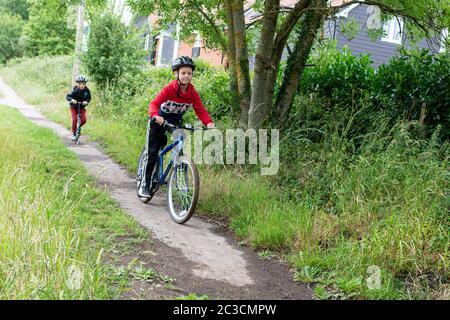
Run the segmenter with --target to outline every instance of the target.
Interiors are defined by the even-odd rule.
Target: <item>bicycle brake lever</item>
[[[171,125],[166,119],[163,124],[165,127],[170,127],[174,128],[175,127],[172,123]]]

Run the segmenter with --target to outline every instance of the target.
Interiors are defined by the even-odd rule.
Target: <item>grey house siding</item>
[[[398,54],[398,50],[402,45],[379,40],[373,41],[368,37],[367,20],[368,20],[367,5],[359,5],[348,14],[348,18],[340,17],[336,17],[325,22],[325,35],[333,39],[337,39],[337,47],[340,51],[344,46],[348,46],[354,56],[358,56],[362,54],[369,54],[370,58],[373,62],[372,66],[377,67],[381,64],[386,63],[394,56]],[[341,30],[342,26],[340,25],[345,21],[351,17],[359,23],[360,31],[358,35],[353,39],[349,39],[345,37]],[[423,40],[416,44],[417,48],[429,48],[427,41]],[[404,43],[405,47],[409,47],[409,43]]]
[[[421,39],[423,40],[417,42],[416,44],[412,45],[407,40],[404,45],[407,48],[415,47],[420,48],[424,48],[428,49],[432,52],[434,53],[438,53],[440,50],[441,43],[439,40],[435,39]]]

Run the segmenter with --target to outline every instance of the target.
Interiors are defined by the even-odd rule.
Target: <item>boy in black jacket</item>
[[[87,121],[85,108],[91,100],[91,96],[90,91],[86,85],[87,81],[86,77],[82,75],[78,75],[76,79],[76,84],[77,84],[69,94],[67,94],[66,99],[70,104],[70,109],[72,117],[72,134],[73,132],[72,140],[77,139],[75,138],[77,123],[77,102],[82,102],[82,108],[80,109],[81,117],[81,126],[83,126]]]

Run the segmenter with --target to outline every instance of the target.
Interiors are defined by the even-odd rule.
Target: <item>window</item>
[[[148,51],[150,46],[150,34],[146,33],[148,34],[145,34],[145,39],[144,50]]]
[[[192,47],[192,52],[191,56],[192,58],[196,58],[200,56],[201,44],[201,37],[199,33],[197,32],[196,31],[195,43],[193,49]]]
[[[174,54],[175,41],[171,36],[163,35],[161,39],[162,41],[161,50],[160,61],[160,65],[164,65],[166,66],[171,64],[173,60]]]
[[[191,56],[192,58],[196,58],[200,56],[200,47],[194,47],[192,48],[192,52]]]
[[[180,44],[178,37],[180,28],[178,24],[171,24],[168,29],[162,32],[157,38],[159,41],[156,47],[157,49],[157,57],[156,66],[166,66],[171,65],[172,61],[178,56],[178,51]],[[175,39],[174,36],[174,30],[175,32]]]
[[[385,36],[383,36],[381,40],[387,42],[399,44],[402,44],[403,26],[403,19],[394,17],[388,21],[384,24],[383,29]]]

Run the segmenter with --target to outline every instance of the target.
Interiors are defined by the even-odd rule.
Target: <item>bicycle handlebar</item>
[[[74,103],[69,102],[70,105],[73,105],[85,107],[89,104],[88,103],[85,105],[84,106],[83,102],[76,101],[78,102]]]
[[[209,129],[205,127],[199,128],[194,128],[192,125],[188,124],[179,126],[170,123],[166,120],[163,121],[165,122],[161,125],[164,127],[169,127],[175,129],[183,129],[191,131],[200,130],[207,130]],[[151,122],[155,122],[157,120],[154,118],[152,118]]]

